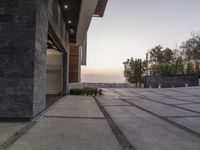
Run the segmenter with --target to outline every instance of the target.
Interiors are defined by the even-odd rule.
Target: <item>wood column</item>
[[[81,63],[80,65],[80,51],[79,46],[77,46],[74,44],[70,44],[70,49],[69,64],[69,82],[72,83],[79,83],[80,81]]]

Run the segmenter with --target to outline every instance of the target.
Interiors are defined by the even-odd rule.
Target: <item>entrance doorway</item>
[[[47,59],[46,64],[47,62],[46,79],[46,105],[47,109],[49,107],[62,97],[61,92],[62,94],[63,81],[62,76],[63,72],[62,65],[63,67],[62,61],[63,63],[62,57],[62,53],[54,49],[47,49]]]
[[[53,95],[60,95],[62,90],[62,74],[63,70],[61,69],[63,68],[62,61],[63,63],[62,57],[62,53],[56,50],[52,49],[47,49],[47,62],[46,60],[47,65],[47,69],[46,74],[47,72],[46,81],[46,94]]]
[[[59,40],[59,38],[58,40],[50,25],[50,28],[48,34],[47,52],[46,67],[46,108],[50,107],[52,105],[62,97],[66,92],[66,81],[67,67],[66,69],[67,64],[66,52],[64,48],[63,50],[61,45],[60,47]]]

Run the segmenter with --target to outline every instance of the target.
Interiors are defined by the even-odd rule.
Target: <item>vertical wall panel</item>
[[[77,46],[74,44],[70,44],[70,53],[69,60],[70,58],[69,62],[70,60],[69,65],[69,82],[72,83],[76,83],[80,82],[80,70],[81,72],[80,63],[80,51],[79,46]]]

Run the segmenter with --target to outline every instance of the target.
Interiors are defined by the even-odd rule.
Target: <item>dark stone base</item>
[[[144,81],[144,87],[147,88],[166,88],[179,87],[194,86],[198,86],[199,84],[199,76],[197,75],[173,75],[169,76],[145,76]]]

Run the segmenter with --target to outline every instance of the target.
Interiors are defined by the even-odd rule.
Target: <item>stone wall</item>
[[[36,19],[36,0],[19,0],[15,1],[9,0],[1,0],[0,3],[0,117],[28,117],[32,116],[33,84],[34,74],[34,67],[35,37],[36,25],[35,27]]]
[[[197,75],[176,75],[172,76],[146,76],[144,79],[144,87],[147,88],[160,88],[158,87],[163,88],[180,87],[191,86],[198,86],[199,84],[199,76]]]
[[[62,16],[59,5],[57,0],[1,0],[0,3],[0,118],[31,118],[37,115],[45,108],[46,94],[46,54],[48,31],[48,27],[50,24],[55,33],[54,34],[63,52],[67,53],[67,35],[63,17]],[[57,13],[56,17],[52,12],[53,12]]]

